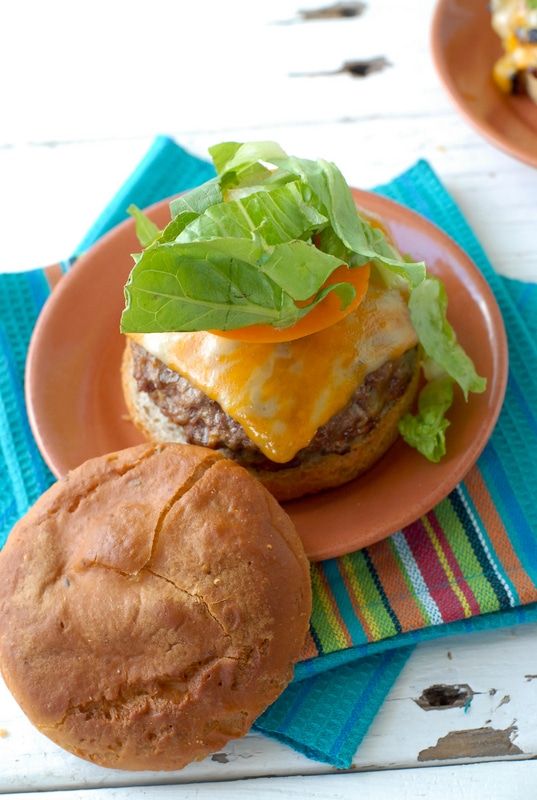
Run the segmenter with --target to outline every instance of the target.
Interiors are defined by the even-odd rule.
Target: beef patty
[[[314,454],[346,454],[356,442],[372,430],[392,404],[402,396],[415,373],[419,348],[413,348],[396,359],[388,361],[378,369],[370,373],[353,394],[346,406],[317,431],[309,445],[298,452],[292,461],[280,465],[267,458],[247,435],[242,426],[227,414],[220,405],[191,384],[187,379],[172,370],[142,347],[130,341],[133,361],[133,373],[139,391],[145,392],[169,420],[183,428],[186,440],[190,443],[212,448],[221,451],[243,466],[273,470],[298,466]]]

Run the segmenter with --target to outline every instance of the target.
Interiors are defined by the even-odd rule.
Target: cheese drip
[[[299,450],[308,445],[318,429],[347,404],[356,388],[365,378],[388,360],[397,358],[417,343],[417,336],[411,324],[405,299],[397,289],[387,291],[371,285],[366,296],[357,309],[333,326],[295,341],[272,344],[242,343],[205,332],[129,334],[132,339],[215,401],[243,427],[249,437],[268,458],[279,463],[285,463],[293,458]]]

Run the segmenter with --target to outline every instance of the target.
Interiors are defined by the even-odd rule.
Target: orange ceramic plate
[[[436,8],[432,29],[432,54],[441,81],[460,113],[478,132],[492,144],[512,156],[537,168],[537,106],[526,96],[513,96],[502,93],[492,80],[492,69],[496,60],[503,52],[500,40],[491,27],[490,12],[486,0],[440,0]]]
[[[294,521],[310,558],[316,560],[342,555],[382,539],[427,512],[456,486],[481,453],[498,417],[505,390],[507,371],[507,349],[502,319],[493,295],[478,269],[449,237],[417,214],[393,202],[370,193],[355,191],[356,204],[386,221],[387,229],[400,249],[418,259],[425,259],[431,272],[443,278],[449,298],[449,315],[461,342],[473,358],[479,373],[488,379],[487,393],[472,396],[467,404],[459,396],[450,414],[452,424],[448,431],[448,456],[439,464],[433,465],[400,440],[368,474],[341,488],[287,503],[285,507]],[[28,355],[26,393],[31,426],[42,454],[54,474],[59,477],[89,458],[141,442],[141,436],[127,419],[120,382],[120,362],[125,342],[119,332],[119,320],[123,305],[123,287],[133,263],[130,254],[138,249],[133,220],[128,220],[106,235],[62,278],[47,302],[35,328]],[[161,226],[170,218],[166,200],[150,209],[150,216]]]

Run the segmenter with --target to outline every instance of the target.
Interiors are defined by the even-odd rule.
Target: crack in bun
[[[269,492],[244,469],[211,450],[186,444],[142,445],[90,460],[53,485],[15,526],[0,556],[0,663],[6,684],[32,723],[57,744],[80,757],[106,767],[136,770],[176,770],[221,748],[230,739],[245,735],[258,715],[283,691],[303,650],[311,608],[309,565],[294,525]]]

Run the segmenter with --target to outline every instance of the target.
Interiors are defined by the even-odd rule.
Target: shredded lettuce
[[[446,452],[445,432],[450,423],[445,415],[453,403],[453,393],[454,381],[449,375],[444,375],[426,384],[420,393],[418,401],[418,411],[417,415],[407,414],[399,421],[399,431],[407,443],[418,450],[432,462],[438,462]]]
[[[406,415],[399,427],[403,438],[434,462],[445,453],[446,413],[452,403],[454,383],[458,383],[467,399],[469,392],[484,392],[487,382],[476,374],[474,364],[459,344],[446,315],[447,299],[442,283],[428,274],[425,265],[400,254],[382,231],[357,210],[352,193],[337,166],[320,159],[315,161],[288,156],[276,142],[224,142],[209,149],[217,174],[215,178],[170,202],[171,222],[161,231],[136,206],[129,207],[143,251],[133,256],[135,263],[125,287],[125,307],[121,319],[122,333],[240,329],[255,324],[267,324],[279,329],[289,327],[311,311],[330,292],[335,292],[344,310],[356,295],[353,285],[344,281],[325,287],[326,281],[342,263],[355,270],[369,263],[386,286],[402,286],[409,295],[409,313],[420,342],[427,380],[420,395],[417,416]]]
[[[455,333],[446,316],[447,308],[447,297],[445,289],[440,280],[429,275],[420,285],[414,288],[410,295],[409,302],[410,317],[424,351],[430,359],[440,367],[460,385],[466,399],[469,392],[483,392],[486,387],[486,381],[477,375],[473,363],[458,342]]]
[[[135,219],[135,228],[137,237],[140,243],[144,247],[149,246],[160,234],[160,230],[157,225],[150,220],[144,213],[133,204],[128,207],[127,212]]]
[[[291,158],[274,142],[225,143],[210,148],[218,177],[170,202],[172,220],[163,231],[156,231],[138,208],[131,207],[144,251],[135,256],[135,265],[125,289],[126,305],[121,321],[121,330],[126,333],[204,330],[210,322],[213,329],[226,330],[266,323],[282,329],[290,326],[316,306],[330,292],[337,294],[344,309],[356,294],[352,283],[338,283],[326,289],[323,284],[342,263],[356,270],[374,259],[415,286],[425,278],[425,265],[404,260],[388,243],[385,237],[358,213],[349,188],[340,171],[330,162]],[[297,302],[308,304],[298,308]]]

